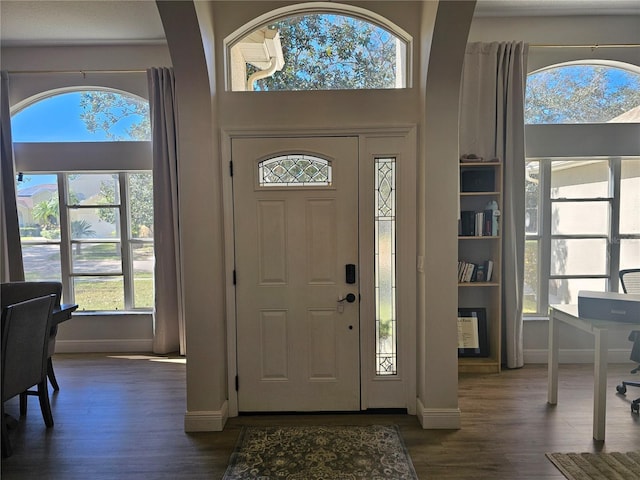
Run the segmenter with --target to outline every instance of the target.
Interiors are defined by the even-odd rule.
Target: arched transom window
[[[573,64],[556,66],[530,74],[527,79],[525,118],[526,124],[570,124],[593,123],[640,123],[640,73],[613,66],[598,64]]]
[[[382,89],[403,88],[407,87],[407,55],[410,37],[400,29],[377,21],[365,19],[363,12],[343,12],[293,12],[268,19],[247,33],[235,34],[227,39],[229,50],[229,71],[231,91],[243,91],[342,90],[347,89]]]

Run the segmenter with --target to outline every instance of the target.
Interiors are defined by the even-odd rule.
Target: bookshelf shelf
[[[490,191],[486,191],[488,192],[462,192],[460,193],[461,197],[472,196],[496,196],[500,195],[500,192]]]
[[[488,236],[458,236],[459,241],[460,240],[485,240],[498,239],[502,237],[498,236],[490,236],[486,235]]]
[[[501,278],[502,248],[501,222],[503,173],[501,162],[471,162],[460,164],[460,201],[461,219],[459,223],[458,242],[458,253],[459,263],[471,264],[472,268],[471,281],[461,279],[459,271],[458,296],[458,309],[482,309],[486,315],[488,354],[479,358],[466,356],[459,358],[459,373],[498,373],[501,368],[501,326],[502,282]],[[493,262],[491,276],[488,281],[476,281],[476,276],[486,276],[489,261]]]

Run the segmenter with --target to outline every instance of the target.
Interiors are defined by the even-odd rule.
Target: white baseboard
[[[417,400],[417,417],[423,429],[461,429],[461,412],[459,408],[453,408],[449,409],[443,408],[425,408],[419,398]]]
[[[221,431],[223,430],[228,418],[228,404],[226,400],[223,404],[221,409],[217,411],[188,411],[185,413],[184,426],[185,432],[198,432]]]
[[[121,352],[153,352],[153,343],[152,339],[117,339],[95,340],[58,340],[56,342],[56,353],[98,353]]]
[[[577,364],[582,363],[593,363],[594,359],[594,350],[590,349],[560,349],[559,354],[559,363],[573,363]],[[523,353],[524,355],[524,364],[547,364],[548,360],[548,350],[544,349],[525,349]],[[630,349],[609,349],[607,359],[608,363],[630,363]]]

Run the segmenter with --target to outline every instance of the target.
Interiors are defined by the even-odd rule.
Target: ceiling
[[[161,43],[165,41],[164,31],[155,1],[147,0],[52,0],[0,0],[0,40],[3,46],[13,46],[101,44]]]
[[[127,44],[151,44],[164,42],[164,32],[155,1],[151,0],[0,0],[0,42],[5,46]],[[640,15],[640,0],[478,0],[476,10],[477,16],[544,16],[567,15]]]

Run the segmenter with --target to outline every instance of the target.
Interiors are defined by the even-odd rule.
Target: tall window
[[[17,203],[26,280],[57,280],[62,282],[65,301],[78,303],[80,311],[113,311],[150,310],[153,306],[153,213],[149,118],[147,102],[128,94],[103,90],[69,92],[47,97],[15,113],[12,122],[16,167],[20,173],[17,184]]]
[[[618,270],[640,266],[640,153],[634,140],[640,132],[640,124],[621,129],[620,123],[637,123],[640,118],[640,73],[599,65],[572,65],[553,68],[530,75],[527,82],[526,113],[527,128],[526,201],[525,230],[526,234],[524,308],[525,314],[546,316],[550,305],[576,303],[579,290],[619,291]]]
[[[375,283],[376,305],[376,375],[397,375],[397,326],[396,303],[396,167],[396,158],[375,158],[375,240]]]
[[[410,38],[398,28],[369,21],[348,14],[330,13],[303,13],[277,18],[238,38],[227,39],[230,45],[228,70],[230,75],[231,91],[243,91],[374,89],[406,88],[407,84],[407,49]]]

